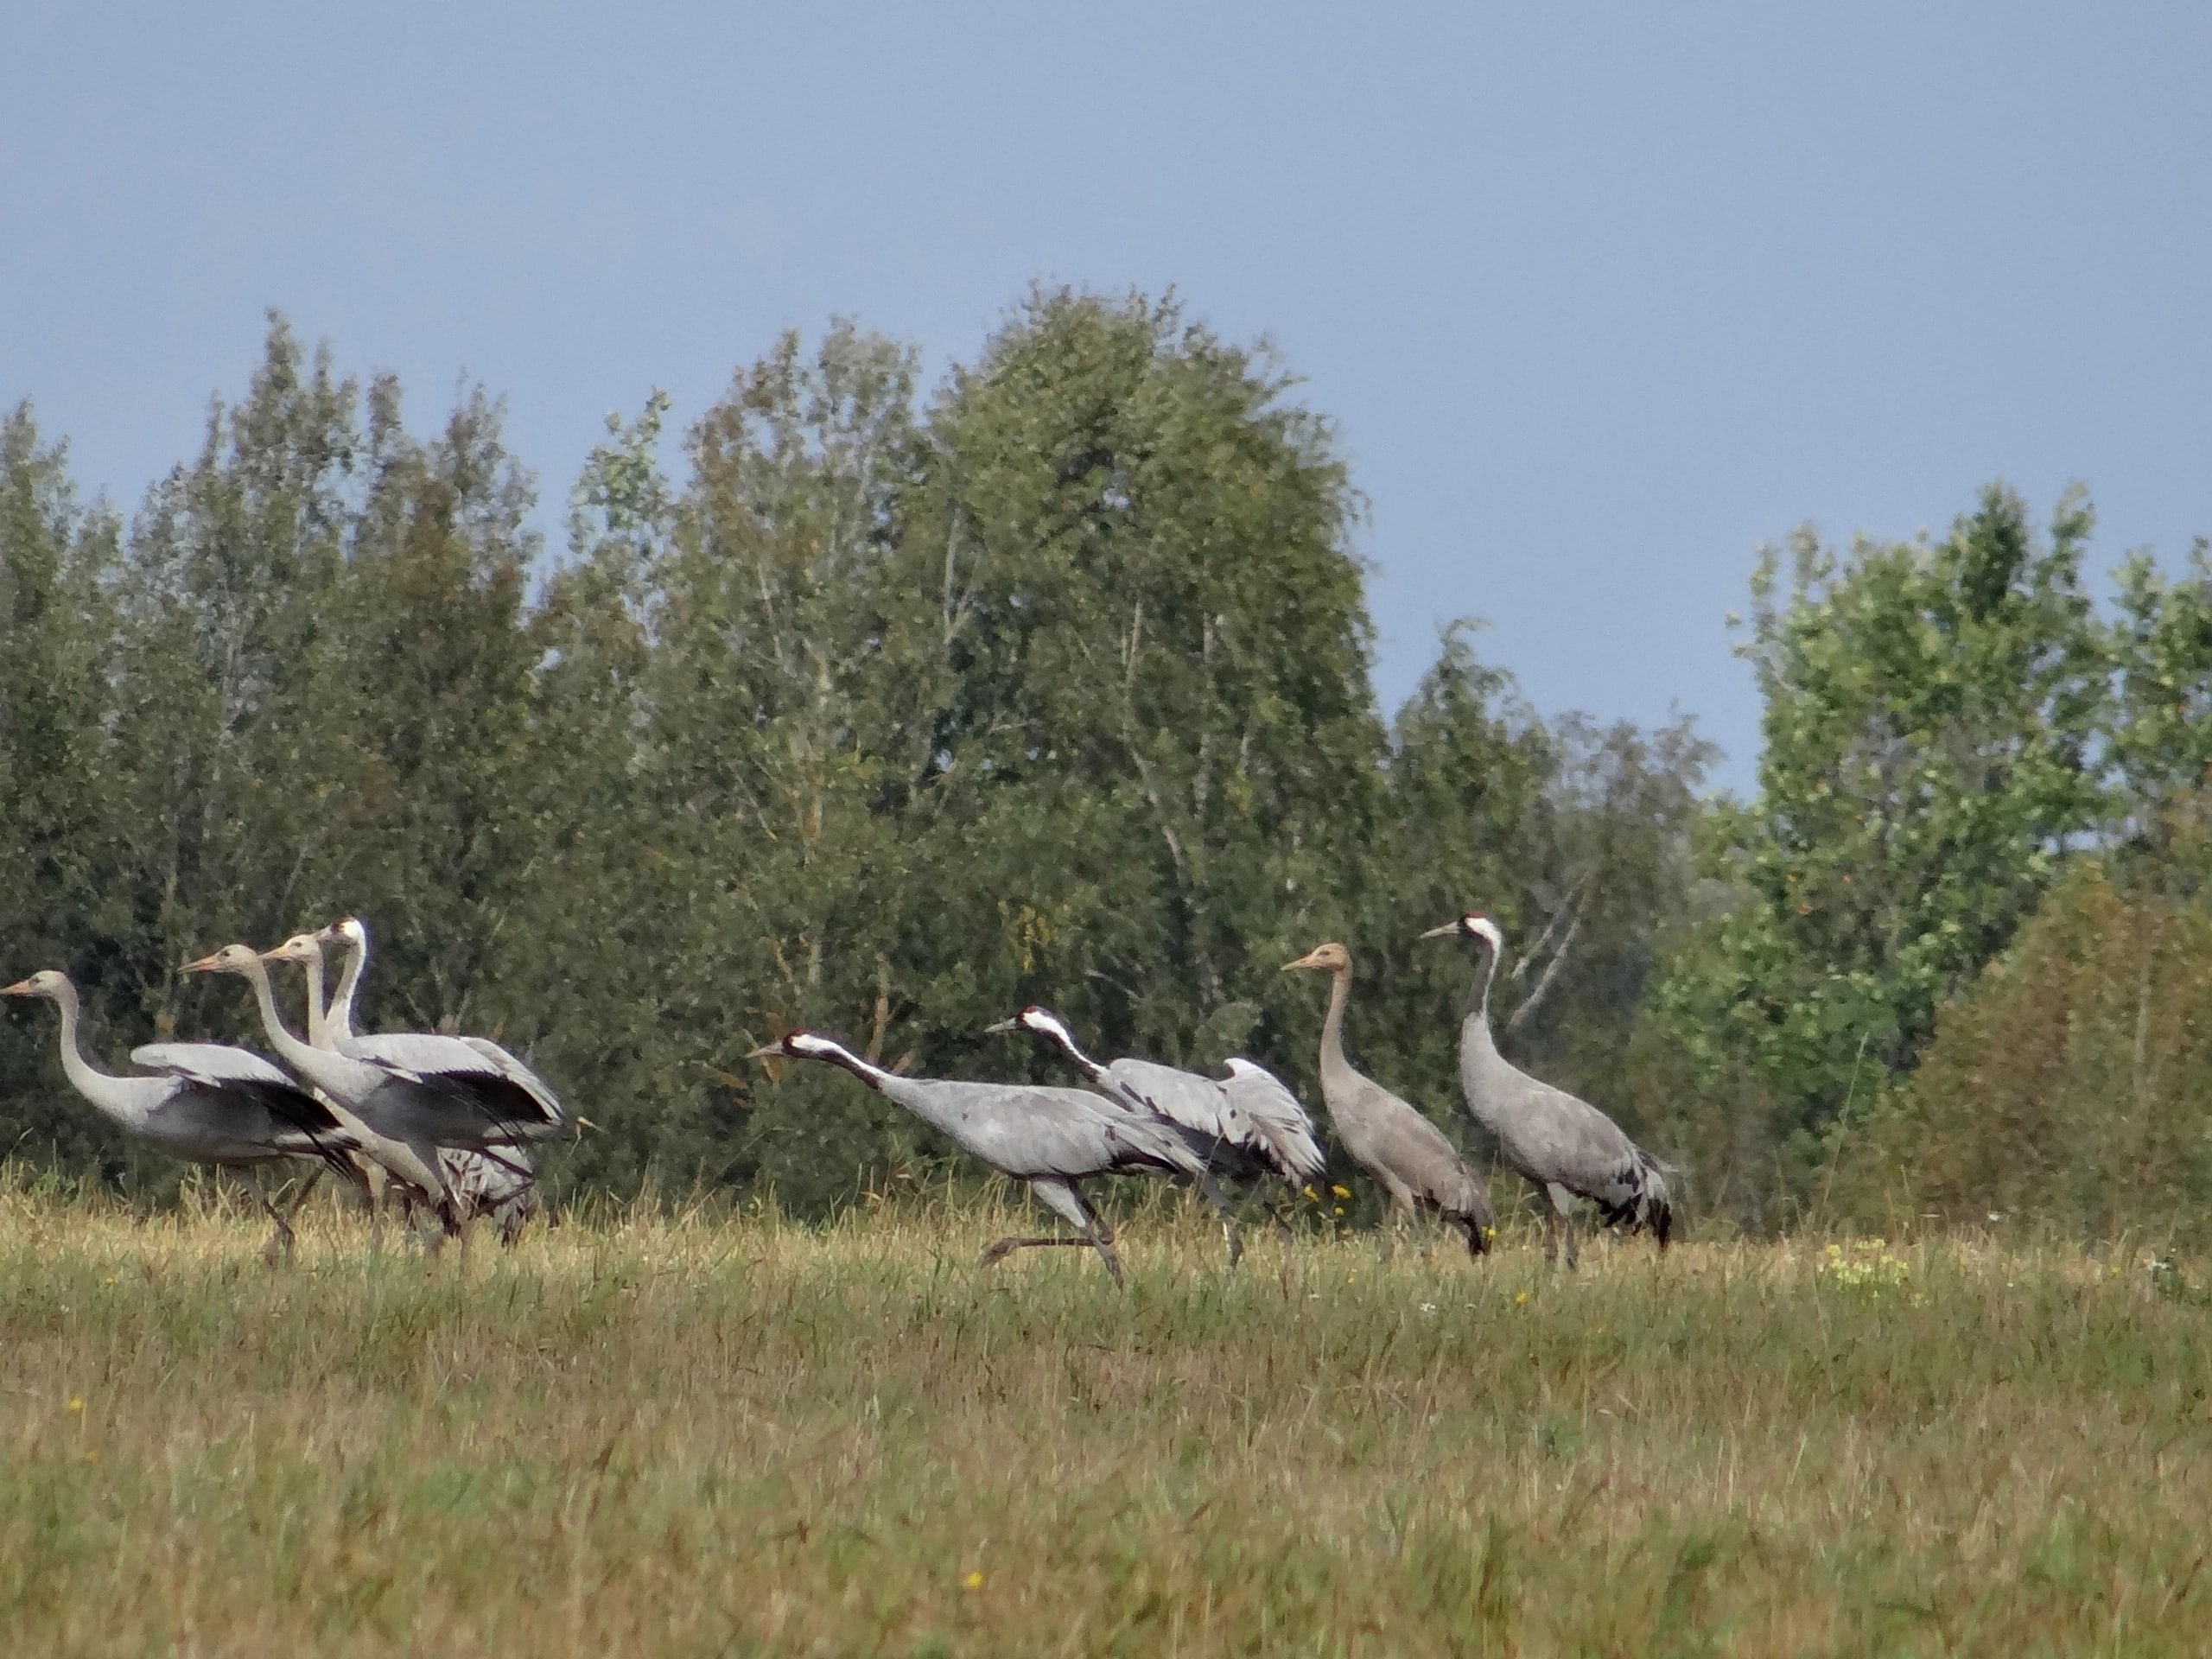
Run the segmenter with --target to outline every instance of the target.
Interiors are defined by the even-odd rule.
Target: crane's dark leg
[[[284,1213],[288,1234],[291,1231],[290,1224],[296,1219],[307,1198],[315,1188],[323,1173],[323,1166],[318,1165],[309,1166],[298,1189],[286,1207]]]
[[[257,1168],[245,1173],[245,1181],[272,1222],[274,1230],[260,1252],[265,1263],[272,1268],[290,1258],[295,1243],[293,1232],[285,1215],[278,1211],[269,1197],[262,1174]]]
[[[1090,1206],[1071,1180],[1045,1179],[1030,1182],[1032,1193],[1049,1209],[1081,1230],[1076,1236],[1008,1236],[989,1246],[977,1260],[978,1269],[988,1268],[1019,1249],[1052,1247],[1090,1247],[1096,1249],[1117,1288],[1127,1288],[1123,1271],[1113,1245],[1112,1231]]]
[[[1208,1172],[1198,1176],[1197,1183],[1203,1196],[1219,1217],[1228,1247],[1230,1264],[1233,1267],[1240,1262],[1243,1249],[1241,1236],[1236,1227],[1232,1209],[1214,1177]]]
[[[413,1156],[415,1167],[407,1171],[408,1184],[420,1189],[420,1194],[437,1227],[435,1232],[425,1230],[420,1235],[426,1255],[439,1255],[445,1241],[462,1234],[457,1204],[436,1147],[426,1141],[410,1141],[398,1143]],[[412,1226],[415,1192],[407,1195]]]
[[[1557,1183],[1549,1183],[1546,1189],[1546,1196],[1565,1236],[1566,1257],[1567,1268],[1573,1272],[1579,1268],[1579,1252],[1572,1211],[1573,1195]]]
[[[1558,1255],[1557,1214],[1553,1204],[1549,1190],[1546,1184],[1531,1179],[1531,1185],[1535,1190],[1539,1207],[1543,1236],[1545,1262],[1548,1268],[1556,1267]]]

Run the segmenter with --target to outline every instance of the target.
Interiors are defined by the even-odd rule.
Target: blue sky
[[[1270,335],[1340,430],[1372,511],[1363,530],[1386,707],[1411,689],[1449,617],[1486,617],[1481,645],[1541,709],[1656,721],[1679,704],[1729,750],[1723,782],[1750,783],[1758,706],[1726,627],[1758,546],[1809,520],[1834,537],[1940,531],[1990,478],[2012,480],[2042,512],[2075,479],[2098,504],[2101,559],[2143,544],[2175,561],[2212,520],[2212,10],[2198,6],[16,6],[0,26],[0,401],[30,397],[87,483],[127,503],[196,443],[209,394],[241,387],[272,305],[353,371],[397,370],[428,425],[466,374],[507,398],[512,446],[539,473],[548,530],[605,415],[665,385],[688,420],[782,329],[844,315],[921,346],[933,368],[969,354],[1033,280],[1178,289],[1229,336]]]

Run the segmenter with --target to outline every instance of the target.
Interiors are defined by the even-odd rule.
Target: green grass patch
[[[912,1203],[813,1230],[760,1215],[606,1213],[436,1262],[385,1248],[335,1207],[313,1211],[293,1265],[264,1269],[252,1218],[217,1204],[151,1217],[17,1188],[0,1192],[0,1630],[19,1652],[686,1654],[2198,1654],[2212,1625],[2204,1517],[2212,1511],[2211,1314],[2184,1271],[2149,1272],[2137,1257],[1977,1244],[1595,1247],[1570,1279],[1513,1237],[1487,1262],[1337,1237],[1289,1249],[1256,1232],[1237,1271],[1199,1217],[1160,1212],[1125,1221],[1126,1297],[1081,1252],[1026,1252],[985,1274],[969,1265],[1011,1212]]]

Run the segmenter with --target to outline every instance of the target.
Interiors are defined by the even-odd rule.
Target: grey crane
[[[1568,1268],[1577,1265],[1578,1251],[1571,1205],[1577,1196],[1596,1203],[1605,1224],[1652,1230],[1662,1250],[1669,1243],[1674,1217],[1663,1165],[1635,1144],[1603,1111],[1517,1069],[1498,1053],[1489,1023],[1489,997],[1503,950],[1503,933],[1493,920],[1478,910],[1421,934],[1422,938],[1464,937],[1478,946],[1478,968],[1465,1003],[1461,1028],[1460,1071],[1465,1104],[1474,1122],[1496,1140],[1503,1162],[1533,1185],[1545,1207],[1546,1258],[1556,1262],[1559,1232],[1564,1231]]]
[[[1465,1233],[1471,1255],[1485,1253],[1494,1232],[1494,1213],[1484,1185],[1442,1132],[1421,1112],[1352,1068],[1344,1052],[1342,1029],[1354,973],[1351,955],[1340,942],[1325,943],[1284,969],[1328,972],[1333,981],[1320,1043],[1319,1067],[1323,1097],[1347,1154],[1385,1188],[1399,1217],[1408,1218],[1425,1208]]]
[[[414,1155],[404,1179],[431,1194],[446,1233],[460,1231],[454,1199],[436,1159],[442,1147],[492,1147],[569,1135],[571,1121],[551,1090],[504,1051],[435,1035],[400,1034],[355,1039],[340,1050],[319,1049],[301,1040],[284,1027],[276,1011],[264,957],[244,944],[232,944],[186,965],[188,973],[226,973],[245,978],[253,991],[269,1039],[287,1065],[362,1121],[371,1131]],[[321,949],[295,938],[268,954],[268,959],[300,962]]]
[[[539,1205],[533,1160],[528,1147],[517,1145],[490,1150],[442,1147],[437,1158],[461,1223],[485,1214],[495,1219],[502,1243],[512,1246]],[[304,938],[317,948],[296,953],[308,976],[312,1010],[322,970],[321,944],[336,944],[345,947],[346,955],[336,987],[319,1022],[311,1011],[308,1040],[316,1046],[341,1049],[355,1038],[354,1007],[371,946],[367,927],[358,917],[348,916]],[[505,1052],[482,1039],[465,1037],[459,1039],[493,1058]]]
[[[1327,1163],[1302,1106],[1279,1081],[1248,1060],[1230,1061],[1228,1083],[1152,1061],[1124,1057],[1102,1065],[1082,1050],[1065,1020],[1052,1010],[1033,1003],[1012,1019],[988,1027],[992,1033],[1026,1030],[1053,1044],[1109,1097],[1119,1098],[1173,1126],[1217,1174],[1273,1176],[1294,1186],[1319,1179]]]
[[[61,1062],[69,1081],[86,1100],[124,1128],[172,1158],[242,1173],[276,1227],[263,1252],[272,1264],[295,1246],[290,1214],[276,1210],[262,1183],[261,1172],[269,1166],[305,1163],[351,1174],[349,1155],[359,1144],[340,1116],[263,1057],[240,1048],[209,1043],[162,1042],[134,1049],[131,1062],[153,1076],[118,1077],[97,1071],[81,1049],[79,996],[67,976],[49,969],[0,989],[0,995],[50,1000],[60,1012]]]
[[[1278,1168],[1294,1185],[1319,1181],[1326,1173],[1326,1156],[1318,1142],[1310,1115],[1294,1092],[1274,1075],[1248,1058],[1235,1056],[1224,1062],[1230,1077],[1223,1084],[1231,1102],[1271,1147]]]
[[[1229,1207],[1199,1156],[1166,1127],[1090,1090],[1037,1085],[904,1077],[864,1059],[830,1038],[801,1030],[752,1052],[750,1058],[784,1058],[821,1061],[844,1069],[999,1173],[1026,1182],[1039,1202],[1079,1230],[1078,1236],[1008,1236],[988,1246],[976,1265],[988,1268],[1019,1248],[1090,1245],[1096,1249],[1117,1287],[1126,1287],[1111,1230],[1081,1193],[1081,1182],[1095,1176],[1125,1173],[1182,1174],[1192,1178],[1217,1211],[1226,1217]],[[1238,1249],[1231,1230],[1232,1262]]]

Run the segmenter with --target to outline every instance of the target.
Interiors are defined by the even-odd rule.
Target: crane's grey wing
[[[1486,1191],[1456,1147],[1425,1113],[1372,1080],[1362,1078],[1366,1107],[1378,1128],[1371,1151],[1405,1185],[1423,1198],[1450,1213],[1471,1217],[1486,1227],[1493,1219]]]
[[[194,1042],[164,1042],[143,1046],[131,1051],[130,1062],[143,1069],[184,1078],[207,1087],[219,1087],[230,1083],[251,1083],[296,1088],[291,1077],[269,1059],[250,1051],[227,1045]]]
[[[274,1122],[312,1137],[316,1151],[323,1145],[351,1146],[355,1137],[328,1104],[263,1056],[228,1045],[171,1042],[143,1046],[131,1052],[132,1063],[186,1084],[186,1091],[174,1092],[158,1110],[174,1119],[188,1109],[204,1116],[211,1127],[222,1122],[223,1107],[210,1105],[186,1106],[190,1096],[227,1095],[260,1109]]]
[[[497,1076],[500,1071],[495,1059],[462,1038],[438,1033],[364,1033],[345,1039],[337,1045],[340,1052],[389,1071],[418,1078],[435,1074]]]
[[[552,1090],[530,1066],[501,1046],[486,1039],[465,1036],[459,1039],[493,1065],[501,1077],[531,1097],[550,1122],[564,1122],[568,1116],[564,1107]]]
[[[1027,1179],[1058,1177],[1074,1179],[1120,1171],[1164,1170],[1202,1173],[1204,1163],[1163,1126],[1137,1116],[1121,1103],[1084,1090],[1043,1086],[922,1083],[907,1086],[932,1093],[930,1118],[970,1153],[1007,1174]]]
[[[1292,1091],[1270,1072],[1247,1059],[1237,1058],[1228,1062],[1230,1077],[1224,1086],[1234,1103],[1254,1128],[1279,1171],[1294,1182],[1317,1182],[1326,1172],[1326,1158],[1318,1141],[1310,1116]]]
[[[1509,1086],[1502,1090],[1503,1109],[1510,1115],[1514,1138],[1522,1155],[1546,1180],[1554,1180],[1590,1195],[1589,1185],[1605,1180],[1610,1173],[1632,1164],[1634,1149],[1629,1139],[1610,1118],[1580,1099],[1516,1070]]]
[[[1106,1071],[1116,1085],[1169,1122],[1215,1139],[1241,1143],[1246,1137],[1236,1132],[1243,1127],[1223,1086],[1214,1080],[1154,1062],[1123,1057],[1110,1063]]]
[[[431,1033],[373,1033],[357,1036],[339,1044],[339,1052],[411,1083],[467,1096],[498,1121],[523,1131],[566,1125],[568,1115],[552,1090],[507,1051],[486,1040]]]
[[[149,1140],[174,1155],[217,1163],[247,1163],[276,1157],[318,1158],[342,1170],[346,1154],[359,1144],[354,1130],[333,1108],[259,1055],[224,1045],[176,1043],[144,1046],[132,1053],[133,1062],[161,1074],[140,1081],[165,1091],[149,1101],[138,1126]]]
[[[966,1150],[1003,1173],[1025,1179],[1058,1177],[1077,1179],[1109,1172],[1115,1162],[1108,1129],[1116,1108],[1084,1091],[1007,1085],[957,1085],[944,1091],[945,1104],[934,1115],[937,1123]]]
[[[346,1154],[358,1146],[357,1138],[329,1116],[328,1109],[311,1096],[294,1095],[254,1084],[232,1084],[216,1090],[178,1078],[176,1091],[148,1114],[140,1128],[149,1141],[173,1155],[219,1164],[251,1164],[283,1157],[321,1160],[342,1172],[347,1168]]]

